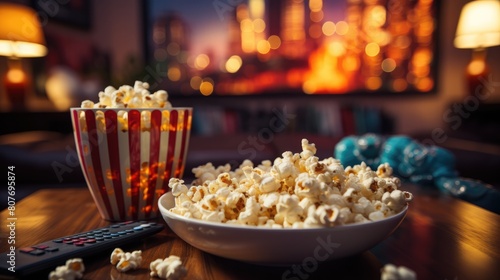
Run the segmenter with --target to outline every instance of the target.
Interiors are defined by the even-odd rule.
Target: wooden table
[[[347,259],[322,263],[317,270],[309,274],[283,274],[292,267],[263,267],[220,258],[203,252],[185,243],[167,228],[163,232],[122,247],[126,251],[143,250],[143,263],[140,269],[127,273],[120,273],[109,262],[110,252],[105,252],[100,255],[84,259],[86,270],[83,279],[149,279],[149,263],[155,259],[165,257],[171,254],[180,256],[188,271],[187,279],[376,279],[380,279],[380,268],[387,263],[406,266],[416,271],[419,279],[500,279],[500,216],[454,198],[443,195],[433,189],[405,185],[404,188],[414,193],[415,198],[412,202],[407,216],[398,229],[390,237],[369,251]],[[18,248],[35,244],[55,238],[108,225],[109,222],[102,220],[86,188],[74,188],[70,189],[43,189],[16,203],[16,244]],[[6,252],[8,247],[7,241],[8,233],[6,225],[9,212],[3,210],[0,216],[2,222],[0,252]],[[47,279],[47,274],[29,277],[29,279]],[[164,223],[161,217],[158,222]]]

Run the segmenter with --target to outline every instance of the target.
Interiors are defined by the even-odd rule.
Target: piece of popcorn
[[[399,190],[395,190],[391,192],[386,192],[382,197],[382,202],[386,204],[389,208],[397,212],[401,211],[407,204],[407,203],[413,199],[413,197],[411,193],[404,191]]]
[[[94,102],[93,102],[89,100],[84,100],[83,102],[82,100],[81,107],[82,108],[89,109],[94,108]]]
[[[381,270],[381,280],[416,280],[417,278],[416,273],[412,270],[404,266],[399,266],[397,267],[393,264],[386,264]]]
[[[378,177],[386,178],[392,176],[393,170],[391,166],[387,163],[383,163],[378,166],[377,171],[376,173]]]
[[[117,270],[121,272],[125,272],[130,270],[137,269],[141,265],[142,261],[142,251],[138,250],[131,252],[125,252],[119,248],[115,248],[111,254],[110,259],[110,263],[116,266]]]
[[[82,259],[78,258],[73,258],[75,259],[71,259],[67,260],[64,266],[60,266],[56,267],[56,269],[49,274],[48,279],[51,280],[70,280],[79,279],[83,277],[83,273],[85,269]]]
[[[242,224],[251,225],[257,225],[258,221],[260,205],[259,204],[254,197],[249,197],[246,201],[244,211],[240,212],[238,219]]]
[[[337,207],[328,205],[321,205],[316,209],[315,214],[319,223],[324,225],[331,226],[336,225],[340,223],[340,211]]]
[[[310,157],[315,155],[317,151],[315,144],[309,143],[310,142],[306,139],[302,139],[301,144],[303,150],[300,154],[303,159],[307,159]]]
[[[298,197],[295,195],[284,194],[286,195],[281,196],[276,208],[277,208],[277,213],[275,217],[276,222],[285,226],[290,226],[294,223],[298,221],[302,221],[305,219],[303,210],[300,206]]]
[[[312,177],[307,173],[300,173],[297,178],[296,180],[295,189],[295,194],[296,194],[300,197],[318,197],[321,192],[321,187],[318,181],[313,177]]]
[[[169,186],[171,189],[172,195],[176,197],[182,194],[187,194],[188,190],[188,187],[184,184],[184,180],[183,180],[176,178],[171,178],[169,181]]]
[[[158,277],[163,279],[172,280],[181,279],[186,276],[187,272],[186,268],[182,264],[182,262],[179,257],[174,255],[170,255],[170,256],[164,259],[158,259],[150,263],[150,276],[154,277]]]

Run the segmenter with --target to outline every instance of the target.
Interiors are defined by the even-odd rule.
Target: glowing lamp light
[[[463,7],[458,24],[454,41],[455,48],[466,48],[470,49],[490,47],[500,45],[500,1],[485,0],[471,1]]]
[[[0,55],[12,57],[39,57],[47,55],[47,49],[45,46],[45,42],[42,29],[35,11],[26,6],[7,3],[0,3]]]
[[[30,80],[27,74],[23,71],[21,62],[19,58],[28,57],[39,57],[47,55],[47,50],[43,33],[42,28],[38,20],[38,16],[34,10],[26,6],[10,3],[0,3],[0,55],[9,57],[8,65],[8,69],[4,77],[5,90],[11,106],[15,110],[24,110],[26,93]]]
[[[456,48],[465,49],[473,49],[472,59],[466,69],[466,75],[468,82],[468,87],[469,94],[474,94],[477,89],[481,86],[481,77],[484,78],[489,75],[489,68],[486,63],[486,48],[500,45],[500,1],[496,0],[478,0],[467,3],[462,9],[457,27],[454,43]]]

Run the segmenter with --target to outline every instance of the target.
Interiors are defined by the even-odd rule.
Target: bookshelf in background
[[[233,107],[201,106],[196,106],[193,115],[193,123],[192,134],[206,136],[240,134],[254,134],[265,128],[278,129],[280,133],[309,133],[330,136],[337,136],[358,135],[371,132],[385,134],[393,133],[393,121],[381,109],[348,105],[330,104],[321,104],[298,106],[294,108],[280,109],[278,107],[254,109]]]

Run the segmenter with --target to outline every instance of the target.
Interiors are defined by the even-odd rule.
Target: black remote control
[[[22,248],[18,248],[14,251],[3,252],[0,256],[0,273],[1,277],[9,277],[15,278],[20,277],[47,269],[55,268],[56,266],[63,265],[69,258],[81,258],[90,255],[134,241],[140,240],[141,238],[152,235],[161,231],[165,226],[154,222],[140,221],[128,221],[126,222],[118,223],[105,227],[97,229],[62,237],[27,247]]]

